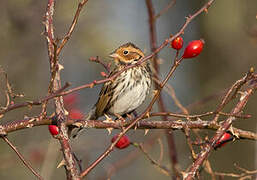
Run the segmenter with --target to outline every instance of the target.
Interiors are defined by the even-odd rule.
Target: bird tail
[[[96,115],[95,110],[96,112],[96,107],[94,106],[87,115],[86,114],[85,120],[96,120]],[[82,127],[75,128],[72,130],[71,137],[74,139],[78,137],[78,136],[85,128],[84,126],[80,126]]]

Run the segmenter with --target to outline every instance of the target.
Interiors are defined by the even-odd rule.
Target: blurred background
[[[202,54],[197,58],[183,62],[169,82],[174,88],[179,99],[185,106],[229,87],[252,67],[256,68],[257,62],[257,1],[228,0],[215,2],[208,12],[199,16],[187,27],[183,36],[185,45],[191,40],[203,38],[206,43]],[[81,13],[78,24],[72,37],[63,50],[60,57],[60,61],[64,68],[62,72],[62,82],[71,82],[74,87],[102,78],[99,72],[104,71],[103,67],[87,60],[93,56],[99,56],[106,62],[110,61],[108,54],[122,44],[128,42],[133,42],[148,54],[150,53],[149,42],[148,16],[145,1],[139,0],[128,1],[124,0],[95,1],[89,0]],[[46,95],[49,81],[49,65],[45,37],[41,34],[44,32],[43,19],[46,7],[47,1],[21,0],[1,0],[0,5],[0,67],[7,72],[10,83],[16,92],[24,93],[25,97],[14,102],[33,100]],[[12,132],[8,137],[45,179],[64,179],[65,175],[63,168],[55,169],[62,158],[58,141],[52,138],[46,126]],[[209,159],[214,170],[221,172],[238,172],[232,164],[236,163],[247,169],[252,170],[257,168],[256,155],[256,142],[245,140],[233,142],[221,149],[212,153]],[[196,1],[180,0],[166,13],[157,20],[158,43],[161,44],[165,39],[179,30],[185,21],[185,17],[199,9],[207,1]],[[82,160],[84,168],[101,154],[110,143],[111,137],[119,131],[113,131],[109,137],[106,130],[91,129],[83,133],[77,140],[72,143],[74,151]],[[133,158],[129,157],[132,161],[122,166],[110,177],[114,180],[123,179],[170,179],[153,166],[143,155],[139,154]],[[0,146],[0,179],[35,179],[31,172],[24,166],[17,156],[2,140]],[[127,134],[133,142],[142,142],[150,144],[148,150],[149,154],[158,160],[161,149],[161,143],[164,147],[164,157],[161,163],[170,168],[166,139],[162,130],[152,130],[144,137],[144,131],[138,130],[132,130]],[[64,1],[57,1],[54,19],[55,36],[59,38],[63,37],[68,29],[76,10],[79,1]],[[114,165],[121,163],[133,152],[138,151],[131,146],[123,150],[115,150],[89,174],[88,179],[107,179],[107,174]],[[74,107],[86,114],[96,101],[101,85],[91,89],[85,89],[77,93]],[[178,152],[179,163],[182,169],[186,169],[192,162],[184,134],[175,130],[174,134]],[[244,120],[237,120],[234,126],[256,132],[257,102],[254,94],[244,112],[251,114],[252,118]],[[40,107],[35,107],[31,109],[19,109],[8,113],[1,119],[1,123],[22,119],[26,115],[31,116],[36,115],[41,111]],[[166,47],[159,55],[162,63],[160,67],[163,78],[170,67],[176,51]],[[195,107],[197,113],[214,110],[220,100],[216,98],[200,108]],[[166,0],[153,0],[156,13],[160,12],[170,1]],[[178,110],[169,96],[164,94],[168,110],[174,112]],[[4,106],[4,79],[1,74],[0,81],[0,103]],[[141,112],[147,104],[147,102],[137,111]],[[204,173],[204,179],[210,179],[209,175]],[[210,131],[204,131],[205,135],[214,133]],[[234,106],[230,105],[226,110],[228,112]],[[159,144],[156,137],[161,137]]]

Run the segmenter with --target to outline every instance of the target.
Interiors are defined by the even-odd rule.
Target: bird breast
[[[142,67],[134,67],[136,68],[132,68],[125,71],[119,76],[115,79],[115,83],[113,83],[114,92],[112,100],[112,105],[108,112],[111,114],[117,114],[122,115],[131,112],[143,103],[150,89],[151,81],[150,75],[146,68]]]

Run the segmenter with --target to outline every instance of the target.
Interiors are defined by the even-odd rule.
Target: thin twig
[[[79,3],[75,15],[71,24],[68,31],[65,36],[62,40],[56,52],[56,53],[58,57],[62,49],[71,37],[72,34],[74,30],[78,20],[80,14],[82,9],[84,6],[88,1],[89,0],[81,0],[83,1]]]
[[[167,176],[171,176],[170,170],[166,167],[162,165],[161,165],[149,155],[149,154],[144,148],[142,144],[133,143],[134,146],[140,149],[140,150],[151,163],[157,167],[160,171],[161,172]]]
[[[100,56],[95,56],[97,57],[90,57],[89,59],[90,61],[98,63],[102,65],[109,74],[111,70],[110,71],[111,65],[111,63],[109,63],[107,64],[102,61],[99,57]]]
[[[215,111],[216,112],[220,112],[225,106],[229,101],[230,103],[231,98],[235,97],[235,95],[242,86],[244,84],[245,84],[248,79],[246,78],[244,78],[243,81],[240,81],[240,80],[235,83],[229,88],[227,92],[223,98],[221,103],[220,103]],[[213,120],[215,122],[217,122],[220,114],[219,113],[217,114],[216,115]]]
[[[97,80],[95,80],[90,83],[85,84],[75,88],[71,89],[60,94],[59,96],[67,95],[67,94],[86,88],[92,88],[96,85],[98,85],[106,82],[111,81],[121,74],[123,72],[129,69],[140,65],[148,60],[157,54],[173,40],[177,37],[184,33],[185,28],[189,25],[191,21],[203,12],[205,12],[212,4],[215,0],[211,0],[208,2],[201,8],[195,13],[193,15],[186,18],[186,21],[182,27],[174,36],[170,37],[163,42],[156,50],[147,56],[146,56],[138,61],[137,63],[129,65],[124,68],[110,77],[103,79],[95,81]]]
[[[53,93],[49,95],[38,100],[22,102],[23,103],[10,104],[9,106],[2,110],[0,110],[0,115],[12,110],[24,107],[27,107],[35,105],[40,105],[45,102],[49,100],[54,98],[55,97],[59,96],[61,92],[62,92],[71,85],[69,84],[71,83],[65,83],[65,85]]]
[[[176,0],[172,0],[167,4],[169,5],[166,5],[156,16],[155,14],[154,20],[158,19],[160,17],[164,14],[172,7],[176,4]]]
[[[18,156],[25,166],[39,179],[42,180],[44,179],[36,172],[28,161],[26,161],[22,154],[18,151],[16,147],[12,144],[6,136],[2,136],[2,138],[13,150]]]
[[[132,151],[127,153],[124,157],[118,160],[111,164],[107,171],[107,178],[106,175],[102,175],[98,178],[95,179],[99,180],[105,180],[109,178],[110,179],[112,175],[116,173],[117,171],[127,167],[130,163],[137,159],[138,159],[139,156],[141,156],[141,152],[136,149]],[[154,147],[155,142],[156,144],[156,139],[160,137],[161,133],[158,132],[158,133],[153,136],[152,136],[143,143],[144,149],[148,151],[149,150]]]
[[[215,135],[210,141],[210,143],[206,145],[204,149],[200,152],[196,160],[191,166],[188,172],[184,174],[184,178],[185,180],[189,180],[195,177],[196,173],[199,169],[200,167],[206,159],[213,148],[214,145],[230,127],[231,127],[232,123],[236,118],[231,116],[232,117],[227,118],[221,125],[219,129],[217,131]],[[246,105],[249,99],[249,98],[254,92],[257,88],[257,83],[255,82],[256,83],[249,86],[243,93],[239,101],[235,107],[231,112],[231,113],[235,114],[239,114]],[[238,82],[242,82],[246,83],[247,82],[246,79],[253,77],[253,76],[252,72],[249,72],[248,74],[241,79],[236,82],[236,85]],[[232,132],[233,134],[237,136],[238,135],[234,132]]]
[[[153,8],[152,0],[145,0],[146,5],[147,7],[149,27],[149,36],[150,42],[151,52],[155,52],[157,48],[157,39],[155,15],[154,6]],[[167,131],[165,132],[169,148],[169,155],[173,170],[174,171],[177,178],[179,178],[179,175],[177,167],[178,167],[178,163],[177,152],[174,137],[172,132]],[[154,70],[155,72],[153,77],[159,80],[159,71],[158,54],[157,54],[153,56],[153,62]],[[162,97],[162,94],[159,94],[158,103],[158,109],[163,112],[167,111]],[[155,82],[154,84],[156,89],[158,89],[159,85],[159,84]],[[162,116],[162,120],[167,121],[167,117],[166,116]],[[175,178],[174,176],[173,180]]]

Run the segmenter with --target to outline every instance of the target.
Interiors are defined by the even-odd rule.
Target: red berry
[[[203,48],[204,42],[204,40],[200,39],[202,40],[196,40],[189,42],[189,43],[186,48],[182,57],[185,58],[192,58],[198,56],[201,52]]]
[[[171,47],[177,50],[180,50],[183,46],[183,41],[182,37],[178,36],[180,37],[175,38],[171,43]]]
[[[57,126],[55,125],[49,125],[48,128],[50,133],[54,136],[59,134],[59,130]]]
[[[226,144],[228,143],[226,142],[232,141],[234,138],[232,134],[228,132],[227,132],[225,133],[224,133],[222,137],[215,143],[214,148],[215,149],[219,148],[225,145]]]
[[[69,112],[69,118],[72,119],[83,119],[84,116],[83,115],[79,110],[75,109],[71,109]]]
[[[125,135],[123,136],[122,136],[115,146],[116,148],[123,149],[129,146],[130,145],[130,141],[128,137]],[[111,141],[112,143],[117,139],[119,135],[118,134],[114,136]]]

